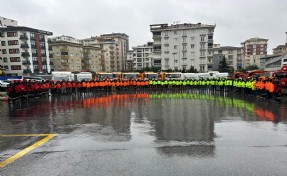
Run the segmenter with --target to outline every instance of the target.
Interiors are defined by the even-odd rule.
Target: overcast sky
[[[0,7],[0,16],[17,20],[19,25],[53,32],[54,36],[67,35],[80,39],[103,34],[114,33],[125,33],[129,35],[130,43],[130,48],[134,46],[144,44],[149,41],[152,41],[152,35],[149,29],[150,24],[166,23],[171,24],[175,21],[180,21],[180,23],[193,23],[216,24],[214,35],[214,42],[222,45],[220,46],[240,46],[240,43],[252,37],[257,37],[269,39],[268,44],[268,53],[272,53],[272,48],[285,43],[285,32],[287,32],[287,0],[2,0]]]

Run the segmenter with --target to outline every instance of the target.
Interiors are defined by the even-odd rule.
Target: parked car
[[[0,91],[5,91],[9,85],[10,83],[7,81],[0,80]]]

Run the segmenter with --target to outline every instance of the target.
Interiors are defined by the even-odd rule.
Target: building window
[[[177,31],[174,31],[174,35],[177,35]]]
[[[18,45],[18,43],[19,45],[18,40],[10,40],[12,41],[8,41],[8,45],[10,46],[11,45]]]
[[[183,45],[183,50],[186,50],[186,45]]]
[[[233,56],[231,55],[229,55],[228,58],[228,60],[233,60]]]
[[[205,57],[205,51],[200,51],[200,55],[201,57]]]
[[[186,43],[186,37],[183,37],[183,43]]]
[[[9,49],[9,54],[15,54],[19,53],[19,49]]]
[[[177,42],[177,38],[174,38],[174,41]]]
[[[5,41],[1,41],[1,46],[6,46],[6,42]]]
[[[7,54],[7,50],[6,49],[2,49],[2,54]]]
[[[191,57],[194,57],[195,56],[195,52],[191,52]]]
[[[34,65],[33,68],[37,70],[39,69],[39,66],[38,65]]]
[[[233,54],[233,51],[231,50],[227,52],[229,53],[227,54]]]
[[[11,68],[11,70],[21,70],[21,65],[12,65]]]
[[[186,58],[186,52],[182,52],[183,56],[183,58]]]
[[[165,36],[167,37],[168,36],[168,32],[165,32]]]
[[[196,46],[193,44],[191,44],[191,48],[194,48]]]
[[[9,61],[8,60],[7,57],[4,57],[3,59],[3,63],[4,61],[5,63]]]
[[[35,33],[31,33],[30,36],[31,38],[35,38]]]
[[[36,48],[36,42],[32,40],[31,41],[31,48]]]
[[[205,37],[206,36],[202,35],[199,37],[201,38],[201,42],[205,41]]]
[[[174,63],[177,63],[177,60],[174,60]]]
[[[186,30],[183,30],[183,36],[186,36]]]
[[[201,43],[200,46],[202,47],[199,49],[205,49],[205,43]]]
[[[174,45],[174,49],[177,49],[179,47],[176,45]]]
[[[191,37],[191,41],[194,41],[195,39],[195,37]]]
[[[18,33],[16,32],[7,32],[7,37],[17,37],[18,35]]]
[[[20,62],[20,57],[10,57],[10,62]]]

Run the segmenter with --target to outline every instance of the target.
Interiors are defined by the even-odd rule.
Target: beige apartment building
[[[126,34],[122,33],[114,33],[110,34],[105,34],[98,36],[93,37],[86,39],[80,40],[80,41],[83,45],[87,45],[94,46],[100,48],[101,54],[101,67],[102,71],[110,72],[115,71],[121,71],[126,70],[126,63],[127,53],[129,45],[129,38]]]
[[[101,50],[97,47],[91,46],[85,46],[75,38],[67,36],[62,36],[58,37],[55,37],[50,40],[49,45],[50,54],[52,71],[84,71],[82,70],[92,71],[96,72],[101,70],[100,51]]]
[[[242,68],[242,49],[241,47],[227,46],[220,46],[220,44],[215,44],[213,45],[212,54],[212,58],[208,57],[208,60],[212,60],[213,65],[211,70],[218,70],[218,66],[220,61],[225,57],[227,61],[228,66],[233,68],[234,70],[238,70]]]
[[[249,66],[260,66],[260,58],[268,56],[267,55],[267,45],[268,39],[258,38],[251,38],[241,43],[242,47],[242,60],[243,68],[245,68]]]

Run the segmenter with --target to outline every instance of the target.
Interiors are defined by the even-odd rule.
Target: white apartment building
[[[260,58],[268,56],[267,55],[267,45],[268,39],[259,38],[255,37],[257,38],[251,38],[241,43],[242,47],[242,67],[245,68],[249,66],[260,66]]]
[[[48,43],[47,36],[51,36],[52,32],[45,31],[27,27],[19,26],[8,26],[2,27],[0,29],[1,46],[0,47],[1,51],[0,56],[0,60],[2,60],[2,65],[5,69],[5,75],[12,75],[19,76],[35,74],[46,74],[50,72],[50,59],[48,53]],[[16,24],[15,22],[12,24]]]
[[[213,36],[216,25],[210,25],[198,23],[196,24],[185,23],[183,24],[177,24],[173,25],[163,24],[154,24],[150,25],[150,30],[153,34],[154,45],[153,50],[153,65],[162,69],[160,70],[176,69],[180,70],[184,69],[188,69],[192,66],[201,72],[207,72],[212,62],[208,62],[208,57],[212,54],[211,50],[213,47]]]
[[[132,54],[133,60],[133,67],[131,67],[135,70],[140,70],[149,67],[149,68],[153,67],[153,44],[152,42],[148,42],[147,44],[136,46],[138,47],[133,47],[133,56]]]
[[[18,26],[18,22],[15,20],[10,19],[6,18],[0,16],[0,27],[14,26]]]

